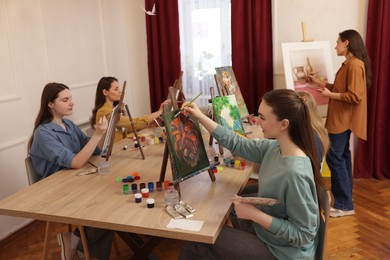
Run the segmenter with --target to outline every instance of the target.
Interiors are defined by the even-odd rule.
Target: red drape
[[[235,75],[249,112],[257,114],[259,104],[263,95],[268,91],[273,90],[273,69],[272,46],[272,19],[271,0],[258,1],[256,0],[231,0],[232,40],[232,65]]]
[[[390,115],[389,111],[390,93],[390,1],[386,0],[370,0],[368,6],[367,25],[366,44],[368,52],[372,62],[373,78],[373,82],[372,86],[368,91],[368,141],[359,140],[358,145],[355,166],[354,177],[369,178],[374,177],[379,179],[390,178],[390,140],[389,136],[390,130]]]
[[[149,11],[155,6],[155,11],[156,15],[149,15],[145,14],[146,18],[147,40],[148,58],[149,85],[151,106],[152,112],[158,109],[162,101],[166,99],[168,95],[168,87],[173,85],[174,81],[180,76],[181,67],[180,62],[180,47],[179,24],[178,4],[177,0],[166,0],[162,1],[150,0],[145,0],[145,9]]]

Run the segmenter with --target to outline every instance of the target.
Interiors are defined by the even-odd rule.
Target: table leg
[[[51,232],[52,228],[51,222],[49,221],[46,222],[45,238],[44,243],[44,247],[42,259],[47,259],[49,247],[50,237]]]
[[[86,236],[84,227],[80,225],[79,228],[82,244],[84,252],[85,258],[86,260],[90,260],[90,256],[89,251],[88,244]]]
[[[143,260],[148,258],[148,256],[163,238],[159,237],[155,237],[151,236],[148,240],[144,241],[139,235],[132,233],[117,231],[117,233],[126,244],[131,248],[134,253],[134,255],[129,259],[138,259]]]

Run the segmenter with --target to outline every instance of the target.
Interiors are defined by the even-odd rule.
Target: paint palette
[[[274,199],[270,198],[254,197],[236,197],[232,200],[234,201],[242,203],[254,204],[259,205],[265,205],[272,206],[279,203],[279,200]]]

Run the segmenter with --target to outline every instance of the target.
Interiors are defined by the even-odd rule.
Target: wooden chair
[[[31,159],[28,155],[25,159],[25,164],[28,180],[30,186],[41,179],[41,176],[38,174],[33,166]],[[44,242],[43,254],[42,259],[47,259],[48,253],[49,248],[50,236],[52,229],[52,222],[48,221],[46,223],[45,237]],[[89,259],[89,253],[85,232],[83,226],[79,226],[81,237],[82,242],[85,253],[86,259]],[[68,228],[69,232],[72,232],[72,225],[68,223]]]
[[[319,192],[318,190],[319,201],[321,206],[320,225],[318,232],[318,235],[319,239],[317,248],[315,256],[315,259],[320,260],[324,259],[325,249],[326,246],[327,230],[329,215],[331,205],[331,201],[332,201],[330,192],[328,191],[326,187],[321,186]]]

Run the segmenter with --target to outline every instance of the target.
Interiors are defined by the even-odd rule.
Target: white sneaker
[[[74,260],[84,260],[85,258],[85,257],[84,253],[78,250],[77,249],[75,255]],[[91,259],[93,259],[92,257]]]
[[[343,211],[345,210],[336,209],[332,207],[331,206],[329,216],[332,217],[340,217],[354,215],[355,213],[355,211],[353,210],[349,210]]]
[[[80,240],[80,238],[76,236],[76,235],[72,233],[71,236],[71,248],[72,250],[76,250]]]
[[[63,233],[57,234],[57,238],[58,242],[61,247],[61,259],[64,260],[72,260],[74,256],[74,250],[72,250],[71,245],[71,237],[72,233],[70,232],[66,232],[68,233]]]

